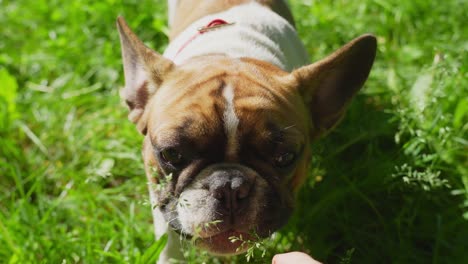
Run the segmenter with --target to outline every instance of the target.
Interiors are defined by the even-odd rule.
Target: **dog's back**
[[[179,64],[192,57],[209,54],[225,54],[233,58],[247,57],[254,58],[271,63],[287,71],[295,69],[308,63],[308,56],[292,24],[284,17],[273,11],[273,5],[265,5],[257,1],[220,1],[215,7],[205,8],[204,6],[213,1],[201,1],[192,13],[183,14],[185,8],[183,4],[192,0],[169,1],[169,12],[172,35],[176,35],[163,55]],[[198,33],[198,29],[217,19],[221,19],[229,23],[234,23],[232,26],[209,32],[201,37],[194,38]],[[185,25],[187,21],[190,21],[189,25],[179,33],[179,28]],[[268,1],[279,5],[283,1]],[[223,8],[229,8],[221,12],[214,12]],[[203,14],[201,18],[191,21],[191,20]]]
[[[292,14],[284,0],[168,0],[168,17],[170,29],[170,39],[172,40],[186,28],[195,21],[205,16],[221,12],[229,9],[235,6],[251,2],[257,2],[266,7],[272,10],[285,19],[294,27],[295,23]]]

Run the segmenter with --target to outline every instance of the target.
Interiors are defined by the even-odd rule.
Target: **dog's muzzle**
[[[246,208],[249,202],[249,197],[252,191],[256,177],[256,173],[246,167],[233,164],[222,164],[218,165],[215,165],[202,172],[202,178],[200,183],[203,189],[209,190],[210,195],[218,201],[217,211],[224,220],[228,220],[231,222],[235,222],[236,215],[237,215]]]

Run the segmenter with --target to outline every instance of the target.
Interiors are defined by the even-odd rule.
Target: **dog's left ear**
[[[353,40],[327,57],[315,63],[298,69],[292,72],[293,77],[297,83],[297,88],[303,97],[310,112],[313,124],[312,131],[312,139],[316,138],[328,132],[340,121],[344,114],[346,107],[352,98],[363,85],[368,76],[375,57],[377,44],[375,36],[369,35],[363,35]]]
[[[125,83],[125,87],[122,91],[122,96],[125,100],[130,110],[129,119],[136,124],[137,128],[142,134],[146,134],[146,130],[147,122],[144,116],[144,112],[147,102],[156,91],[163,81],[165,76],[171,71],[174,66],[173,62],[165,58],[156,52],[145,46],[131,30],[122,17],[117,17],[117,26],[120,36],[122,54],[124,69]]]

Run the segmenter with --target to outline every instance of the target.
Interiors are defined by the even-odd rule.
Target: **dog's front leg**
[[[181,242],[178,234],[171,229],[166,222],[162,213],[157,205],[157,198],[154,191],[150,183],[149,190],[150,198],[152,209],[154,228],[156,239],[160,239],[164,234],[168,234],[168,239],[165,247],[161,253],[158,261],[156,262],[159,264],[163,264],[170,263],[170,259],[171,260],[183,261],[184,259],[181,246]]]

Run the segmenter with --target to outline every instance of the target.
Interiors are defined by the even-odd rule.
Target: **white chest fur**
[[[189,58],[197,56],[216,53],[221,54],[225,54],[233,58],[248,57],[253,58],[271,63],[287,71],[290,71],[306,64],[309,62],[307,53],[294,28],[283,18],[277,14],[255,2],[246,4],[235,7],[223,12],[204,17],[191,25],[178,36],[174,41],[170,43],[165,52],[164,56],[174,61],[175,64],[181,64]],[[229,23],[235,23],[234,25],[222,27],[197,36],[193,38],[198,32],[198,28],[205,26],[215,19],[222,19]]]

